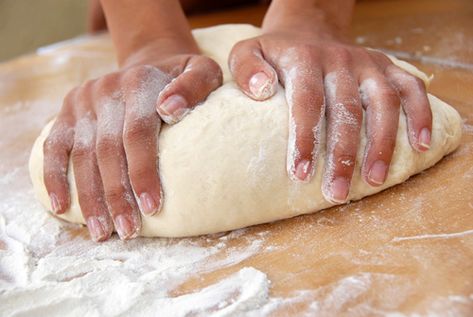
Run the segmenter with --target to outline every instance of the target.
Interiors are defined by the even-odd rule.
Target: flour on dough
[[[325,136],[323,132],[317,167],[311,183],[301,183],[290,181],[286,171],[286,153],[288,134],[288,109],[282,87],[279,87],[277,94],[269,100],[261,102],[253,101],[240,92],[231,78],[227,65],[227,57],[231,48],[237,41],[258,35],[261,30],[249,25],[224,25],[193,31],[203,52],[217,61],[224,71],[224,84],[210,95],[207,100],[176,125],[164,127],[159,138],[159,159],[160,171],[165,197],[162,212],[151,217],[143,217],[142,236],[176,237],[189,236],[225,231],[313,212],[332,206],[322,195],[321,186],[325,154]],[[457,148],[461,137],[461,118],[455,109],[433,96],[429,95],[433,116],[433,125],[431,149],[424,153],[416,153],[408,143],[405,115],[401,113],[395,151],[386,183],[379,187],[370,187],[360,178],[360,167],[366,142],[364,129],[357,157],[355,172],[349,196],[349,200],[357,200],[403,182],[411,176],[432,166],[444,156]],[[44,129],[36,141],[30,157],[30,173],[37,197],[47,209],[52,210],[43,181],[43,162],[42,145],[51,127],[51,122]],[[59,217],[72,222],[84,223],[78,202],[73,174],[70,166],[69,174],[72,202],[70,210]],[[427,76],[410,64],[393,59],[395,64],[428,82]]]

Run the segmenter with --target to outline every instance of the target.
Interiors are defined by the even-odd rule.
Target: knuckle
[[[93,88],[94,92],[101,96],[110,96],[114,94],[117,89],[118,86],[120,81],[120,77],[118,73],[112,73],[105,75],[98,79],[94,81]]]
[[[96,152],[98,157],[101,158],[105,158],[117,155],[120,144],[120,138],[115,136],[110,135],[106,135],[98,139],[96,145]]]
[[[370,50],[364,47],[360,46],[354,46],[354,49],[356,53],[362,56],[369,57],[371,56],[370,51]]]
[[[384,148],[388,147],[388,148],[395,144],[396,138],[396,131],[394,131],[394,133],[388,129],[379,129],[375,131],[374,130],[370,138],[374,143],[379,145],[379,146]]]
[[[252,41],[252,39],[247,39],[240,41],[235,44],[232,49],[232,53],[238,53],[239,51],[247,49],[247,48],[250,44]]]
[[[320,104],[322,102],[318,100],[309,95],[310,96],[304,96],[304,101],[308,103],[310,102],[310,105],[306,107],[299,110],[297,119],[301,120],[301,125],[300,129],[304,131],[300,133],[309,134],[313,133],[313,129],[317,122],[313,122],[319,119],[321,109],[313,105]],[[301,118],[302,120],[298,119]]]
[[[382,87],[382,93],[384,97],[385,98],[391,100],[395,100],[395,101],[400,99],[400,97],[397,90],[395,89],[390,85],[386,84],[385,83]]]
[[[315,47],[313,45],[304,43],[305,44],[300,44],[298,47],[298,54],[301,59],[306,60],[311,60],[314,58],[316,51]]]
[[[140,187],[142,187],[142,184],[148,184],[152,183],[148,180],[151,180],[156,171],[152,169],[147,166],[142,166],[138,167],[136,166],[132,166],[134,167],[129,169],[130,176],[130,180],[134,189],[135,189],[135,193],[140,191]]]
[[[309,138],[303,138],[297,141],[297,149],[301,157],[310,158],[312,157],[312,153],[314,148],[314,140]]]
[[[303,141],[303,140],[307,142],[312,141],[313,143],[315,133],[314,132],[314,125],[313,123],[303,122],[299,122],[301,123],[296,123],[296,136],[298,140]]]
[[[211,58],[204,56],[193,56],[192,61],[189,65],[197,64],[196,70],[185,80],[191,84],[195,81],[204,83],[207,86],[219,86],[223,79],[223,74],[219,64]],[[192,67],[188,69],[193,69]]]
[[[57,139],[50,133],[43,143],[43,151],[45,155],[50,153],[54,151],[59,147],[59,143]]]
[[[45,183],[50,184],[60,181],[62,183],[67,176],[67,166],[63,165],[63,158],[54,153],[50,152],[51,153],[45,153],[44,159],[43,174]]]
[[[358,65],[362,65],[363,69],[372,69],[377,71],[382,68],[380,67],[381,63],[380,63],[379,59],[372,55],[366,48],[362,47],[354,47],[352,53],[352,61],[356,61],[357,66]]]
[[[297,142],[300,150],[304,152],[311,151],[314,144],[314,136],[312,132],[310,133],[300,133],[297,137]]]
[[[347,65],[351,64],[352,60],[352,55],[350,51],[346,47],[342,46],[338,46],[334,48],[333,48],[330,53],[333,59],[337,61],[340,64]]]
[[[363,47],[355,46],[349,49],[351,52],[351,54],[356,55],[357,59],[362,59],[366,60],[370,58],[369,52],[364,48]]]
[[[388,66],[387,64],[384,70],[384,74],[385,72],[386,76],[395,78],[399,76],[399,74],[402,74],[402,72],[400,72],[400,70],[395,64],[390,61],[389,60]]]
[[[43,175],[45,187],[50,190],[52,190],[56,187],[62,183],[58,181],[58,176],[60,175],[56,173],[55,174],[53,170],[47,170],[45,165],[45,170]]]
[[[210,58],[206,58],[207,66],[211,68],[211,70],[215,70],[213,71],[219,70],[220,72],[220,67],[218,63],[214,60]]]
[[[380,93],[382,97],[381,98],[384,102],[383,101],[383,105],[388,106],[386,107],[399,108],[400,106],[401,100],[399,94],[395,89],[390,86],[384,86],[381,91]]]
[[[75,146],[74,146],[71,153],[71,157],[74,162],[80,162],[91,159],[92,154],[93,156],[95,151],[94,151],[93,147],[85,145],[80,144]]]
[[[222,84],[223,80],[223,75],[222,71],[220,67],[216,62],[211,59],[208,59],[208,61],[206,67],[205,66],[207,76],[206,81],[209,85],[210,87],[214,87],[219,86]]]
[[[46,154],[58,153],[59,152],[66,149],[68,138],[69,140],[70,136],[67,130],[61,133],[61,129],[57,128],[53,128],[50,132],[49,134],[46,138],[43,144],[43,153]]]
[[[123,200],[126,195],[126,191],[124,187],[119,185],[115,185],[107,188],[105,188],[105,197],[107,201],[107,202],[111,203]]]
[[[237,55],[233,50],[230,54],[228,61],[228,65],[230,72],[234,75],[238,75],[238,72],[240,69],[241,64]]]
[[[380,52],[376,51],[369,50],[368,52],[372,59],[376,62],[382,65],[384,65],[384,67],[387,67],[392,64],[391,60],[384,54]]]
[[[348,116],[344,113],[343,112],[338,115],[340,115],[347,118],[344,119],[349,119],[349,121],[356,121],[356,123],[360,123],[363,113],[361,105],[356,101],[354,100],[347,100],[347,101],[343,103],[345,108],[349,115]]]
[[[91,94],[92,96],[93,90],[93,83],[89,82],[88,82],[79,87],[76,94],[75,93],[74,103],[76,108],[85,109],[89,110],[90,106]]]
[[[415,86],[418,90],[424,91],[426,90],[424,81],[418,77],[413,75],[411,75],[412,79],[412,81]]]
[[[222,74],[221,68],[217,62],[210,58],[204,58],[203,63],[205,67],[206,70],[214,74],[216,73],[221,74]]]
[[[137,92],[140,92],[149,96],[156,96],[161,91],[171,82],[172,78],[170,75],[151,65],[142,65],[129,68],[123,75],[123,91],[125,99],[132,98],[138,98]],[[171,74],[176,70],[175,66],[174,71],[170,70]]]
[[[54,168],[54,164],[51,163],[51,160],[45,160],[44,168],[43,173],[44,181],[46,185],[50,185],[56,182],[57,182],[58,178],[62,175],[57,168]]]
[[[138,118],[125,125],[123,135],[125,142],[132,142],[141,139],[145,136],[149,135],[152,130],[152,121],[148,118]]]
[[[396,142],[396,138],[395,135],[388,134],[390,135],[384,135],[381,139],[380,137],[380,142],[383,147],[383,149],[390,149],[390,151],[391,153],[394,148]],[[380,153],[386,152],[384,151],[380,151]]]
[[[356,160],[356,156],[351,153],[344,151],[344,149],[340,149],[339,151],[335,151],[335,162],[334,162],[339,168],[346,169],[351,169],[354,167]]]
[[[138,79],[145,79],[149,78],[163,75],[163,72],[158,69],[157,67],[150,65],[141,65],[133,67],[126,71],[125,76],[125,80],[128,81],[135,81]]]
[[[407,113],[408,120],[409,120],[412,125],[412,126],[415,130],[423,128],[423,127],[431,125],[432,121],[431,113],[429,111],[425,111],[425,108],[422,106],[417,106],[419,107],[413,109]]]
[[[347,125],[345,124],[354,125],[358,125],[361,123],[363,112],[360,103],[352,98],[345,97],[344,99],[340,99],[336,104],[328,106],[326,111],[329,119],[332,123],[338,123],[342,125]]]
[[[87,189],[79,191],[78,196],[80,205],[82,210],[90,210],[90,207],[92,207],[94,203],[98,201],[98,199],[97,194],[96,194],[92,191]]]
[[[150,76],[153,70],[153,67],[149,65],[141,65],[133,67],[126,71],[126,77],[129,78],[141,78]]]
[[[67,93],[63,100],[63,106],[68,107],[66,106],[73,105],[75,102],[77,94],[80,90],[80,87],[75,87]]]
[[[78,87],[78,93],[80,94],[84,94],[90,91],[94,86],[96,82],[96,80],[88,80]]]
[[[222,85],[223,81],[223,73],[220,67],[218,67],[218,69],[214,71],[215,77],[213,82],[212,80],[213,86],[218,86]]]
[[[245,56],[246,52],[252,51],[252,52],[256,51],[252,48],[251,47],[252,39],[246,39],[248,40],[243,40],[238,42],[233,46],[231,51],[229,55],[229,67],[232,72],[237,71],[239,67],[244,65],[242,57]]]

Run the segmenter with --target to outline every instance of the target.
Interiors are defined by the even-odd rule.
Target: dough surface
[[[323,131],[315,175],[310,183],[297,183],[290,180],[286,171],[286,153],[288,133],[288,110],[282,86],[275,96],[266,101],[256,102],[240,92],[231,78],[227,65],[227,56],[233,44],[240,40],[258,35],[260,29],[247,25],[224,25],[193,31],[202,52],[218,61],[224,73],[224,85],[211,94],[205,102],[194,110],[181,122],[171,127],[165,125],[159,139],[159,152],[160,175],[165,195],[162,212],[151,217],[143,217],[141,236],[180,237],[225,231],[313,212],[333,206],[322,196],[321,187],[325,153],[325,135]],[[431,167],[443,157],[457,148],[461,137],[461,118],[455,109],[434,96],[429,95],[433,116],[433,125],[431,149],[421,154],[414,151],[409,144],[406,131],[406,118],[401,111],[395,151],[387,181],[380,187],[370,187],[360,178],[360,165],[362,161],[366,140],[363,128],[349,200],[357,200],[403,182],[411,176]],[[29,162],[30,172],[36,196],[46,209],[51,210],[50,202],[43,181],[43,160],[42,145],[51,127],[51,122],[43,130],[34,145]],[[70,210],[59,217],[71,222],[85,223],[78,202],[73,173],[70,165],[69,175],[72,203]],[[427,82],[427,76],[411,65],[393,58],[394,63]]]

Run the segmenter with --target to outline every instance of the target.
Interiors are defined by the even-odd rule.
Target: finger
[[[367,142],[362,169],[362,175],[365,181],[373,186],[377,186],[381,185],[385,182],[394,150],[398,126],[400,107],[400,99],[397,92],[386,79],[382,73],[374,72],[362,79],[360,87],[363,105],[366,110],[366,128]]]
[[[359,97],[357,83],[351,73],[345,70],[348,68],[345,66],[327,74],[325,78],[325,92],[327,104],[327,158],[323,180],[322,191],[325,198],[329,201],[336,203],[341,203],[345,202],[348,196],[351,181],[356,161],[357,150],[359,143],[362,118],[362,109]]]
[[[75,137],[74,146],[71,154],[79,203],[90,234],[94,242],[103,241],[109,238],[113,231],[113,224],[108,212],[108,209],[105,201],[103,187],[97,162],[95,150],[96,132],[96,123],[89,113],[82,116],[77,123],[75,129]]]
[[[318,148],[322,119],[324,115],[324,95],[322,74],[319,67],[294,67],[283,73],[283,81],[286,91],[286,96],[289,106],[289,132],[287,162],[288,173],[292,180],[309,181],[313,175]]]
[[[142,97],[151,92],[144,87],[134,87],[134,84],[130,82],[125,87],[125,114],[124,131],[123,136],[128,168],[128,172],[133,189],[138,201],[141,212],[145,215],[152,215],[160,210],[162,199],[162,194],[159,177],[157,171],[158,167],[157,160],[157,138],[161,122],[159,117],[155,110],[156,98]]]
[[[265,61],[261,52],[261,49],[257,41],[250,39],[251,40],[242,41],[236,44],[231,51],[229,58],[229,67],[234,79],[241,90],[252,99],[259,100],[264,100],[269,98],[275,94],[277,90],[278,78],[276,72],[270,64]]]
[[[401,98],[401,104],[406,115],[407,119],[408,134],[410,143],[413,148],[420,152],[424,152],[430,148],[432,125],[432,114],[424,82],[420,79],[410,74],[394,65],[390,65],[386,68],[385,72],[387,76],[398,90]]]
[[[69,187],[67,175],[68,175],[69,155],[73,145],[74,131],[73,127],[74,123],[74,119],[73,114],[62,111],[59,115],[43,145],[44,161],[43,173],[44,177],[44,183],[50,198],[52,211],[57,214],[62,214],[70,207],[70,200]],[[64,101],[63,109],[72,109],[75,96],[74,91],[67,95]]]
[[[125,107],[122,101],[115,99],[102,100],[101,106],[97,106],[97,133],[96,150],[99,169],[103,184],[106,201],[116,229],[121,239],[129,239],[137,236],[141,227],[141,222],[138,209],[128,177],[127,164],[123,142],[123,125],[125,113]],[[111,96],[110,92],[104,95]]]
[[[164,121],[169,124],[175,123],[179,121],[193,108],[199,103],[204,101],[208,95],[222,84],[222,72],[218,64],[211,59],[203,56],[196,55],[189,58],[183,72],[170,83],[166,87],[159,95],[156,110]]]

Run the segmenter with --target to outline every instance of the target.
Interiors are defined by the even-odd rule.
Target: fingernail
[[[426,150],[430,148],[431,138],[431,134],[428,128],[423,128],[420,133],[419,138],[419,144]]]
[[[336,203],[343,203],[346,201],[349,191],[349,181],[344,177],[336,177],[332,182],[331,187],[330,185],[331,193],[331,200]]]
[[[377,185],[380,185],[384,183],[386,177],[387,165],[382,160],[378,160],[373,163],[373,164],[369,172],[368,177],[371,182]]]
[[[159,197],[157,211],[155,212],[160,213],[163,207],[163,194],[164,196],[163,191],[161,186],[160,190],[160,194]]]
[[[306,181],[311,172],[310,167],[311,169],[311,162],[308,160],[301,160],[297,165],[296,169],[295,170],[295,175],[298,179],[302,181]]]
[[[249,88],[252,95],[258,99],[264,100],[265,99],[269,98],[273,93],[273,86],[271,82],[269,77],[263,72],[258,72],[252,76],[249,82]]]
[[[165,114],[171,117],[174,121],[178,121],[184,117],[189,111],[188,104],[186,100],[181,96],[176,94],[172,95],[165,99],[159,107]]]
[[[140,195],[140,209],[144,215],[150,215],[154,214],[157,210],[157,205],[155,201],[150,194],[149,194],[145,192]]]
[[[61,208],[57,195],[55,193],[51,193],[50,196],[51,205],[53,213],[58,214],[61,209]]]
[[[125,240],[133,237],[134,233],[133,226],[131,222],[129,221],[125,215],[121,214],[122,215],[118,215],[115,219],[115,226],[120,239]]]
[[[97,217],[93,216],[92,216],[87,219],[87,226],[89,230],[92,239],[96,242],[102,241],[106,236],[106,235],[105,231]]]

